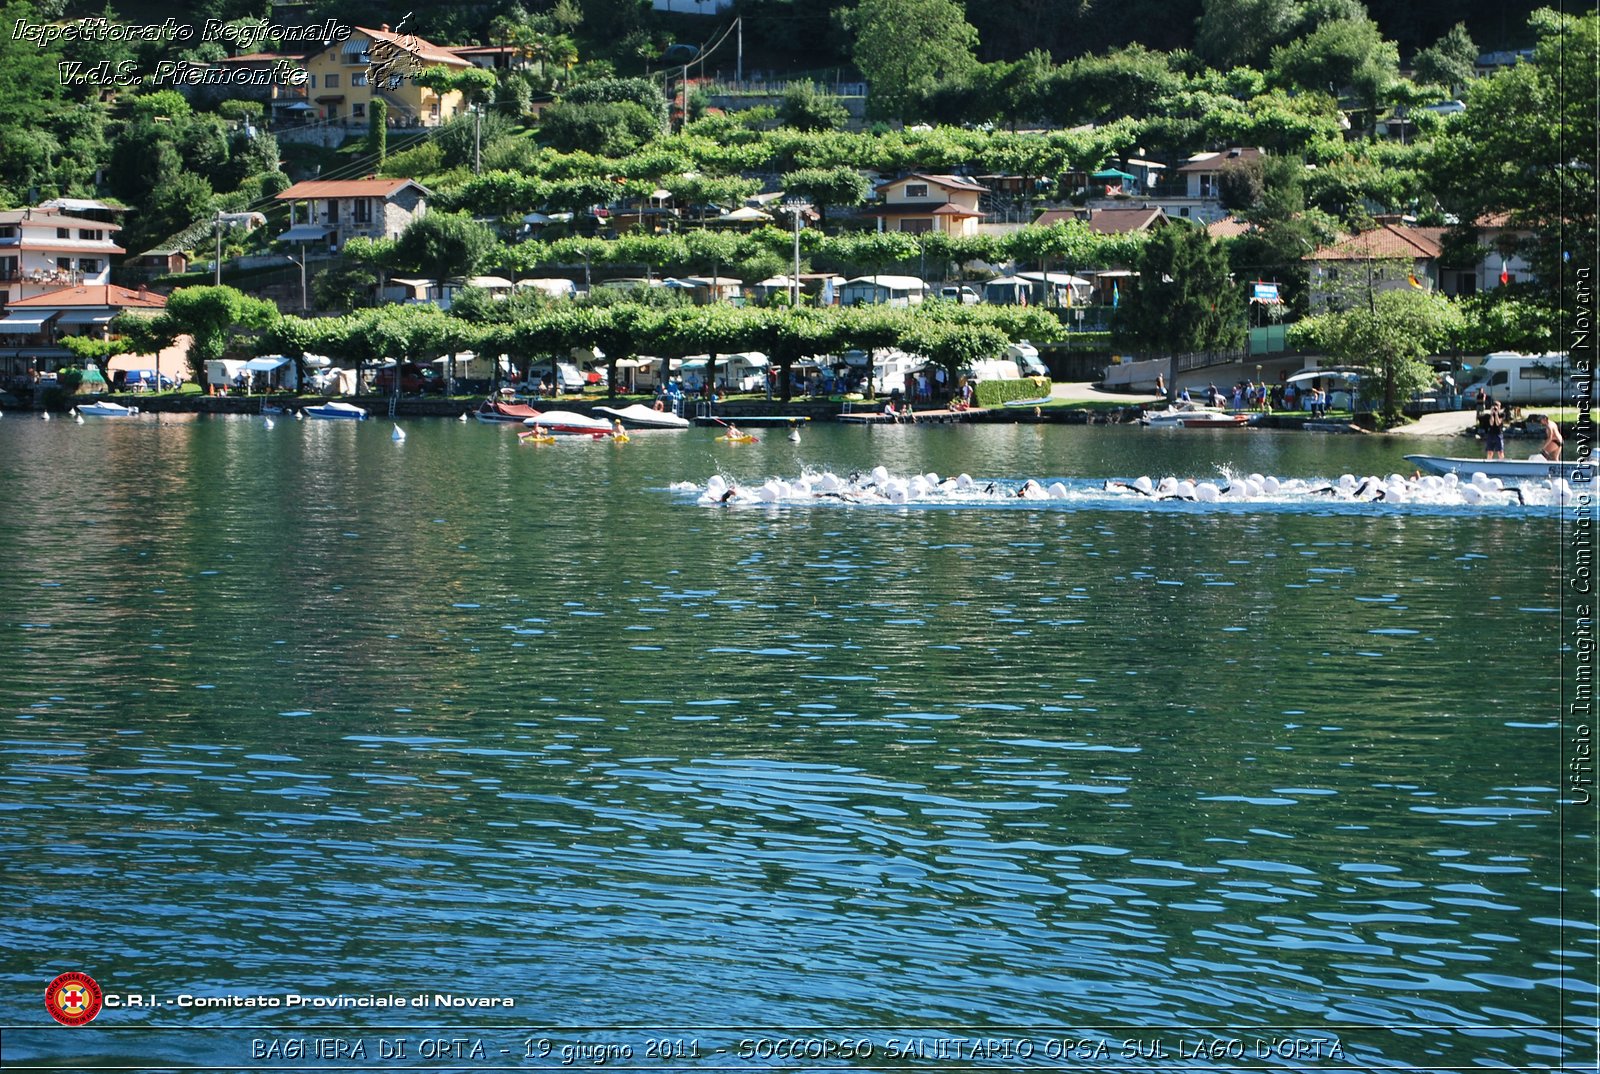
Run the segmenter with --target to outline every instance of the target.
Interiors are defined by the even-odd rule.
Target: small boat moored
[[[1180,401],[1161,411],[1144,413],[1139,422],[1153,428],[1232,428],[1246,425],[1250,419],[1247,414],[1237,414],[1217,409]]]
[[[490,424],[525,424],[528,418],[536,416],[539,412],[529,405],[502,400],[488,396],[473,413],[479,422]]]
[[[606,406],[597,406],[593,409],[598,413],[605,414],[622,421],[625,427],[632,429],[657,428],[664,429],[678,429],[689,428],[692,422],[670,411],[658,410],[639,402],[623,408],[614,408]]]
[[[1491,478],[1515,478],[1546,480],[1565,479],[1569,484],[1590,483],[1595,480],[1595,466],[1574,461],[1553,461],[1538,457],[1523,460],[1446,457],[1422,455],[1405,455],[1405,459],[1424,472],[1441,476],[1452,473],[1468,479],[1477,472]]]
[[[115,403],[105,402],[79,404],[75,409],[78,416],[118,418],[137,416],[140,412],[137,407],[125,407]]]
[[[533,415],[524,419],[522,424],[540,429],[545,433],[557,436],[570,436],[609,437],[614,429],[609,421],[572,411],[551,410],[541,412],[535,411]]]
[[[303,412],[307,417],[327,419],[366,420],[369,413],[363,408],[350,404],[334,401],[324,403],[317,406],[304,407]]]

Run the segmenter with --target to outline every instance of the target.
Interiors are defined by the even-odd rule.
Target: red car
[[[397,367],[399,372],[399,387],[401,394],[419,394],[442,390],[442,381],[431,371],[415,363],[409,362],[379,370],[373,381],[373,390],[379,394],[391,394],[394,390]]]

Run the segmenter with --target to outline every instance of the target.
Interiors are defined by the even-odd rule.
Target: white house
[[[275,200],[288,202],[290,206],[290,228],[277,239],[294,244],[329,240],[341,249],[350,238],[361,237],[395,239],[412,220],[425,215],[430,191],[411,179],[366,178],[349,180],[312,180],[296,183],[275,196]]]
[[[110,258],[126,251],[113,240],[121,225],[69,214],[58,208],[42,206],[0,212],[0,293],[7,304],[62,289],[109,284]]]

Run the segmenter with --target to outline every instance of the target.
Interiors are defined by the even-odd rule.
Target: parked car
[[[963,305],[971,305],[979,303],[979,295],[973,287],[961,285],[948,285],[940,288],[938,295],[941,300],[953,302]]]
[[[389,366],[379,370],[372,382],[373,391],[379,394],[391,394],[395,389],[397,367],[400,394],[418,394],[443,391],[442,381],[435,372],[415,363],[408,362],[395,366]]]
[[[126,390],[137,391],[169,390],[176,386],[173,378],[164,374],[158,374],[154,369],[139,369],[126,372],[122,385]]]

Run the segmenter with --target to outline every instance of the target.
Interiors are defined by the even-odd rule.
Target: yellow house
[[[464,95],[454,90],[441,95],[414,82],[412,76],[425,68],[442,66],[454,69],[470,68],[473,64],[450,51],[407,32],[392,32],[387,24],[378,29],[353,27],[350,38],[307,56],[302,61],[308,73],[306,93],[321,119],[360,127],[367,123],[372,101],[382,99],[386,104],[390,126],[439,126],[465,110]]]
[[[980,196],[989,190],[983,185],[960,176],[913,173],[907,177],[881,184],[875,190],[883,199],[880,206],[866,210],[866,215],[876,216],[883,222],[882,229],[913,233],[939,231],[954,235],[972,235],[977,233],[977,221],[984,215],[979,207]]]

